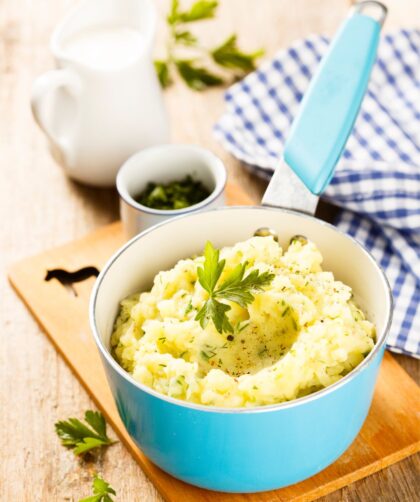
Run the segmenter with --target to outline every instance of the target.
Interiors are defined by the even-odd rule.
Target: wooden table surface
[[[85,392],[7,283],[6,272],[8,264],[18,259],[73,239],[118,218],[118,201],[114,190],[87,188],[69,181],[48,154],[45,139],[32,120],[29,105],[31,84],[35,76],[52,67],[53,63],[48,48],[49,35],[56,24],[74,3],[69,0],[3,0],[0,4],[0,69],[0,155],[2,176],[0,186],[0,266],[3,272],[0,279],[0,322],[3,330],[0,357],[0,501],[51,501],[74,500],[89,495],[93,466],[82,464],[60,445],[54,432],[53,422],[71,416],[80,416],[93,405]],[[347,12],[350,0],[222,0],[217,20],[203,23],[197,28],[208,43],[222,39],[233,31],[238,31],[241,44],[249,50],[264,46],[268,57],[297,38],[316,32],[332,34]],[[210,148],[225,161],[231,179],[240,184],[257,200],[264,188],[264,183],[247,174],[236,160],[229,156],[212,137],[211,128],[223,109],[222,88],[197,94],[178,83],[165,94],[172,121],[173,141],[195,143]],[[420,456],[410,458],[324,498],[328,501],[414,501],[420,492]],[[97,468],[118,492],[117,500],[149,502],[162,499],[125,449],[118,443],[98,460]],[[390,13],[385,29],[415,26],[419,21],[417,0],[387,0]],[[419,361],[400,356],[399,363],[418,381],[420,377]],[[157,52],[162,45],[165,25],[160,22]],[[162,18],[169,1],[158,0]]]

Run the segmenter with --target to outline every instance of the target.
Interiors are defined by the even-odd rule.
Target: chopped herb
[[[286,314],[290,311],[290,307],[289,306],[287,307],[286,308],[281,315],[281,317],[285,317]]]
[[[201,351],[200,353],[203,359],[207,360],[207,361],[209,360],[216,355],[216,352],[212,351]]]
[[[167,368],[166,367],[168,366],[165,364],[160,363],[159,366]]]
[[[203,267],[199,267],[197,271],[200,284],[208,293],[209,297],[195,317],[200,323],[201,327],[205,328],[211,319],[219,333],[228,332],[233,333],[233,328],[226,314],[232,307],[218,300],[231,301],[245,308],[254,301],[254,297],[252,293],[260,291],[272,281],[275,275],[268,272],[261,273],[257,270],[254,270],[244,277],[247,263],[239,263],[217,288],[216,287],[225,266],[225,260],[219,260],[219,250],[216,250],[210,242],[207,242],[204,253],[205,259]]]
[[[102,478],[101,478],[99,474],[95,474],[92,485],[93,495],[79,500],[79,502],[114,502],[110,495],[116,495],[115,490]]]
[[[90,427],[87,426],[76,418],[70,418],[66,421],[58,421],[55,425],[56,434],[60,437],[62,445],[73,449],[75,455],[82,455],[91,450],[99,447],[108,446],[116,442],[108,437],[106,433],[106,423],[102,413],[89,410],[85,412],[85,420]]]
[[[186,350],[182,352],[179,357],[181,358],[189,351]]]
[[[197,204],[207,198],[210,194],[209,190],[205,187],[201,181],[194,180],[191,176],[187,176],[179,181],[173,181],[165,184],[161,184],[153,182],[148,183],[144,191],[134,198],[139,203],[150,208],[161,210],[176,210],[185,208]]]
[[[186,315],[192,311],[193,309],[192,301],[190,299],[190,301],[185,310],[184,316],[185,315]]]
[[[245,328],[249,326],[249,321],[247,320],[245,321],[239,322],[236,328],[238,333],[241,333]]]
[[[160,342],[165,343],[166,339],[166,337],[162,337],[158,338],[158,341],[162,341]]]

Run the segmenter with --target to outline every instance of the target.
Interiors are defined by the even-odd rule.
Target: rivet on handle
[[[386,18],[388,11],[387,7],[383,4],[375,0],[364,0],[366,1],[359,2],[354,5],[352,12],[352,14],[356,12],[371,17],[379,23],[382,27]]]
[[[267,237],[273,237],[273,238],[277,243],[278,241],[278,236],[277,232],[272,229],[268,227],[260,227],[262,228],[258,228],[254,233],[254,236]]]

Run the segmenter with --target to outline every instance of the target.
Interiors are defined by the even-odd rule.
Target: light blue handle
[[[375,19],[362,14],[356,13],[347,19],[332,42],[317,71],[301,103],[298,114],[294,121],[285,146],[284,157],[287,163],[301,179],[310,191],[315,194],[321,194],[329,183],[333,175],[335,166],[340,157],[352,129],[368,84],[371,69],[374,64],[381,26]]]

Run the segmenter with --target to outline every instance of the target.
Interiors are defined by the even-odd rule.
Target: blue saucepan
[[[230,492],[254,492],[274,489],[295,483],[311,476],[328,466],[344,452],[356,437],[368,413],[391,319],[392,302],[390,290],[385,276],[370,254],[354,240],[334,227],[311,216],[287,209],[260,207],[232,207],[181,216],[153,227],[133,238],[112,257],[100,274],[92,294],[90,313],[93,332],[121,418],[134,441],[153,462],[165,471],[186,482],[209,489]],[[377,328],[377,340],[374,349],[356,369],[328,388],[296,400],[271,406],[234,409],[202,406],[167,397],[136,381],[117,364],[110,352],[110,338],[121,299],[134,292],[148,289],[156,272],[171,268],[178,260],[202,251],[205,241],[210,240],[217,248],[250,238],[260,227],[269,227],[278,233],[280,246],[286,247],[291,236],[299,233],[316,242],[323,256],[325,269],[333,271],[336,278],[351,286],[358,302]],[[348,19],[333,47],[330,62],[335,60],[341,51],[361,55],[375,50],[380,30],[378,22],[359,11]],[[343,82],[342,74],[334,72],[327,57],[323,64],[333,81],[329,89],[343,94],[344,102],[349,89]],[[340,123],[347,122],[339,138],[343,146],[355,114],[354,110],[343,115]],[[370,68],[371,63],[350,68],[359,75],[358,83],[367,82],[366,73]],[[325,103],[326,115],[320,114],[319,124],[321,128],[332,112]],[[352,104],[347,100],[348,106],[359,107],[361,96],[359,91]],[[319,166],[323,166],[325,177],[326,162],[319,157]],[[352,33],[352,47],[348,46],[348,33]],[[348,68],[338,65],[339,71],[349,72]],[[342,82],[343,90],[337,88],[337,81]],[[329,82],[321,79],[323,87]]]

